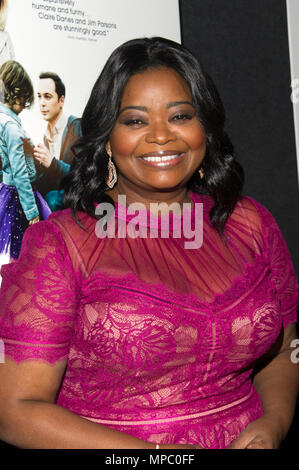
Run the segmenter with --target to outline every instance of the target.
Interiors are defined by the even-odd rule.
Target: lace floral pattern
[[[57,399],[58,404],[85,418],[153,442],[199,444],[207,448],[226,448],[250,422],[262,415],[260,400],[251,382],[251,375],[255,361],[265,354],[290,322],[296,322],[297,286],[294,270],[285,242],[274,219],[268,211],[250,198],[243,198],[236,207],[227,224],[225,241],[209,224],[210,198],[192,194],[193,201],[204,203],[203,245],[200,249],[184,250],[184,238],[156,239],[97,239],[95,232],[95,219],[81,213],[80,220],[87,230],[82,230],[74,221],[69,210],[53,214],[48,220],[32,226],[26,231],[20,257],[16,263],[2,267],[3,278],[0,302],[0,337],[5,341],[5,353],[17,361],[42,360],[51,365],[63,358],[68,358],[65,375]]]

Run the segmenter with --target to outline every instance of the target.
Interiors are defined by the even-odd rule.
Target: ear
[[[59,102],[61,106],[62,107],[63,107],[65,102],[65,97],[63,95],[59,98]]]
[[[106,149],[107,154],[111,157],[112,157],[112,152],[111,148],[110,141],[108,140],[105,147]]]

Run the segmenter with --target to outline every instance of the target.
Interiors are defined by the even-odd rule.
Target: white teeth
[[[152,162],[163,162],[172,160],[178,157],[180,155],[170,155],[172,156],[150,157],[142,157],[144,160]]]

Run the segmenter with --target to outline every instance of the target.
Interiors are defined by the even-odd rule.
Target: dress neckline
[[[178,226],[181,227],[182,222],[185,217],[189,217],[193,221],[196,211],[196,204],[203,202],[201,196],[190,191],[189,195],[191,202],[187,203],[183,203],[180,213],[176,213],[171,210],[167,213],[157,215],[149,210],[140,203],[140,209],[137,204],[135,205],[127,206],[121,202],[115,202],[115,218],[128,222],[137,221],[136,217],[138,217],[138,223],[145,227],[159,228],[169,220],[173,228]],[[136,212],[133,212],[135,208]]]

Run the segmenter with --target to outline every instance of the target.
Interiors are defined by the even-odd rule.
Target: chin
[[[169,193],[174,192],[180,189],[186,188],[186,184],[182,184],[178,183],[174,185],[151,185],[149,189],[158,193]]]
[[[183,188],[187,186],[188,179],[186,180],[176,179],[178,180],[166,181],[158,182],[150,181],[150,186],[158,191],[166,191],[164,192],[174,191],[178,189]]]

